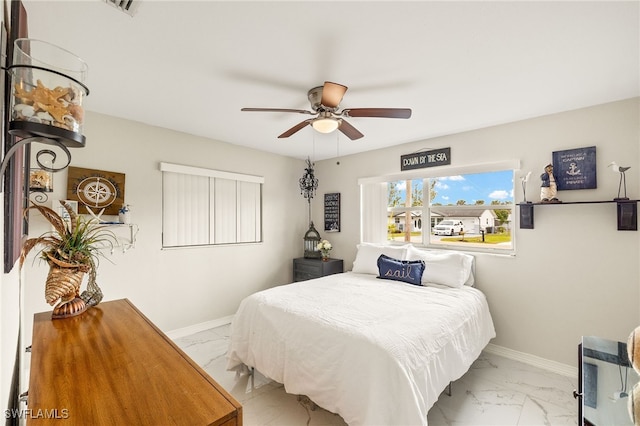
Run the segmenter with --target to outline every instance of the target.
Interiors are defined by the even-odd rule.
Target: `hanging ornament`
[[[299,179],[299,184],[301,192],[305,199],[310,203],[312,198],[313,198],[318,187],[318,179],[314,176],[314,172],[313,165],[308,157],[306,161],[307,165],[304,175]]]

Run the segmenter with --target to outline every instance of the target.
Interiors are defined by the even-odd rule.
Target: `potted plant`
[[[102,293],[96,282],[97,269],[100,257],[104,255],[104,249],[112,249],[117,242],[115,235],[104,226],[100,226],[94,218],[90,219],[80,216],[64,201],[60,201],[69,216],[67,220],[50,208],[34,204],[25,210],[25,216],[31,208],[38,210],[54,229],[44,233],[38,237],[27,239],[23,245],[20,258],[20,269],[31,250],[38,247],[40,258],[48,263],[50,269],[47,277],[45,289],[45,300],[52,306],[59,300],[52,313],[52,318],[64,318],[80,314],[89,307],[98,304],[102,298]],[[87,290],[80,295],[79,290],[85,273],[88,273]]]

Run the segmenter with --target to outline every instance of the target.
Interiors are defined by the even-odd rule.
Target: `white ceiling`
[[[640,95],[639,2],[574,2],[504,2],[257,1],[173,1],[141,0],[133,18],[101,0],[68,1],[24,1],[28,16],[30,37],[54,43],[78,55],[89,64],[87,109],[93,111],[257,149],[300,158],[324,159],[508,122],[633,97]],[[366,136],[353,142],[339,132],[324,136],[307,127],[286,140],[276,136],[310,116],[288,113],[240,112],[241,107],[266,107],[308,109],[307,90],[328,80],[349,86],[340,108],[377,107],[412,108],[411,119],[349,118],[349,122]]]

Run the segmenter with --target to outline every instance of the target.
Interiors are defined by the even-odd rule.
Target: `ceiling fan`
[[[411,117],[411,109],[405,108],[351,108],[338,111],[338,107],[348,87],[340,84],[326,81],[323,86],[314,87],[308,91],[308,97],[313,111],[297,109],[273,108],[242,108],[241,111],[273,112],[288,112],[312,115],[317,117],[302,121],[278,136],[278,138],[286,138],[294,134],[308,125],[310,125],[320,133],[330,133],[338,129],[352,140],[363,138],[363,134],[346,121],[343,117],[367,117],[390,118],[401,118],[406,119]]]

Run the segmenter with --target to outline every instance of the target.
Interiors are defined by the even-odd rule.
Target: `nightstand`
[[[293,278],[294,282],[307,280],[324,276],[343,272],[343,259],[335,259],[331,258],[326,261],[322,261],[322,259],[304,258],[297,258],[293,260]]]

